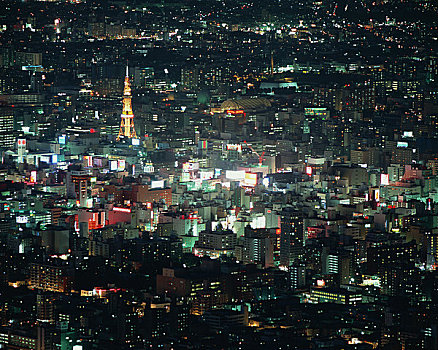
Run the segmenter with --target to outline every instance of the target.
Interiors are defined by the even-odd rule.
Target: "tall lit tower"
[[[121,137],[130,138],[137,138],[136,132],[134,126],[134,115],[132,110],[132,106],[131,99],[132,98],[130,85],[128,71],[128,65],[126,68],[126,74],[124,83],[123,102],[123,107],[121,117],[121,122],[119,132],[117,139],[119,141]]]

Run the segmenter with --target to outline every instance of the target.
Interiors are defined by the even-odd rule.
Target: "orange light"
[[[240,115],[245,113],[244,110],[227,110],[226,112],[227,114],[236,115]]]
[[[325,285],[325,281],[323,280],[317,280],[317,286],[320,287],[324,287]]]

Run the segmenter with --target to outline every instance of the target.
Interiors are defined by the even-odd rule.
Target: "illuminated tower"
[[[126,75],[124,84],[123,101],[123,108],[121,116],[121,122],[119,132],[117,139],[119,141],[121,137],[132,138],[137,138],[134,126],[134,115],[132,110],[131,97],[132,99],[128,71],[128,67],[126,67]]]

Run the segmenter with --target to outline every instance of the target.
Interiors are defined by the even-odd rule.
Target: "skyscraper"
[[[121,122],[119,132],[117,139],[118,141],[122,138],[137,138],[136,132],[134,126],[134,115],[132,109],[132,105],[131,98],[132,100],[131,90],[128,72],[128,65],[126,68],[126,73],[124,85],[123,100],[123,107],[121,117]]]
[[[15,139],[13,134],[14,128],[14,117],[12,111],[12,109],[8,108],[1,108],[0,111],[0,148],[12,149],[14,145]]]
[[[280,246],[280,264],[284,266],[289,266],[296,259],[301,257],[303,253],[304,242],[303,221],[302,213],[292,210],[285,210],[281,212],[281,223]]]

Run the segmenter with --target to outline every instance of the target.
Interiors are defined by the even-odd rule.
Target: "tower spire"
[[[132,103],[131,101],[132,97],[129,76],[129,69],[127,64],[126,69],[126,74],[124,82],[123,101],[123,106],[122,110],[120,127],[119,132],[117,139],[118,141],[122,138],[137,138],[136,132],[134,126],[134,115],[132,109]]]

